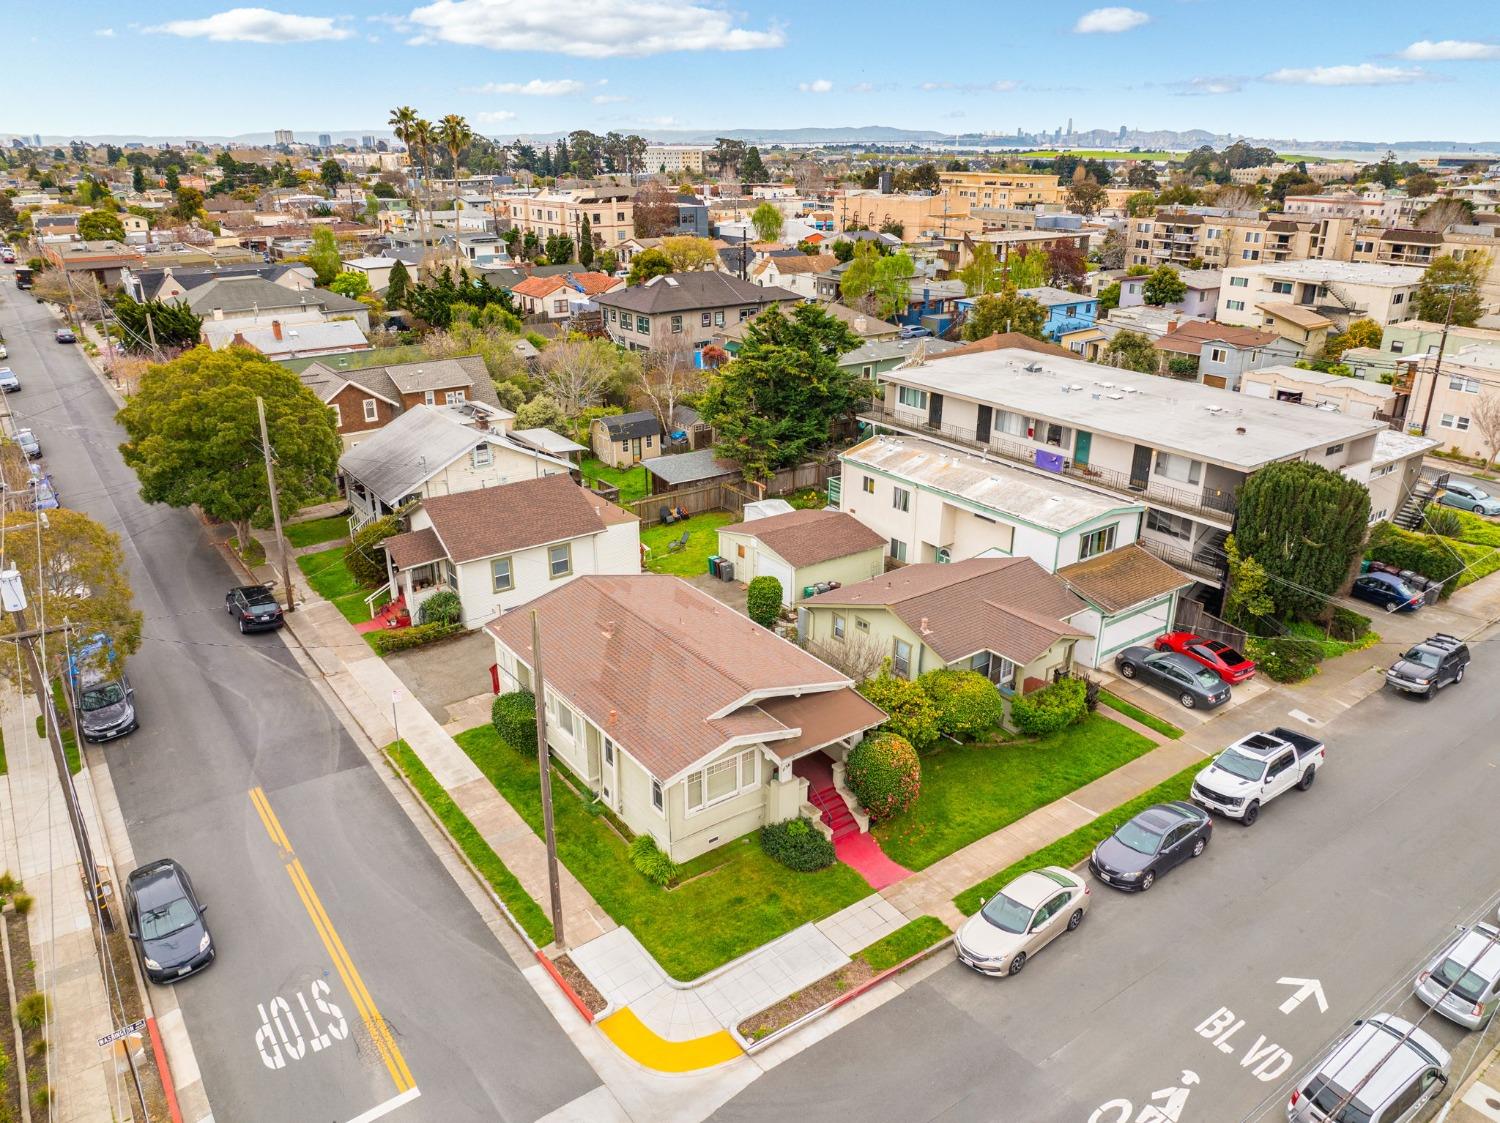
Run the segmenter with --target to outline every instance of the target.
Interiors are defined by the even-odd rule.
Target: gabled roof
[[[887,540],[843,511],[809,508],[721,527],[720,534],[738,534],[754,538],[794,568],[800,568],[884,547]]]
[[[468,400],[481,402],[509,418],[513,414],[501,408],[482,356],[463,356],[453,359],[431,360],[344,369],[334,360],[312,364],[299,373],[300,380],[328,403],[346,385],[355,385],[399,407],[404,393],[423,393],[427,390],[464,389]]]
[[[317,288],[293,290],[256,275],[230,275],[216,277],[186,292],[181,299],[194,313],[210,317],[215,309],[222,309],[225,313],[258,311],[263,313],[286,309],[303,310],[322,309],[324,313],[361,312],[369,311],[366,305],[333,292]]]
[[[611,290],[622,283],[619,278],[604,273],[582,272],[531,276],[515,284],[511,289],[514,293],[535,298],[544,298],[560,290],[586,295],[595,295]]]
[[[1229,325],[1210,321],[1188,320],[1181,323],[1165,336],[1155,342],[1159,350],[1188,354],[1199,354],[1204,343],[1221,342],[1240,350],[1268,347],[1282,341],[1281,337],[1273,333],[1259,331],[1253,328]]]
[[[760,286],[719,271],[695,271],[658,276],[644,283],[599,296],[599,304],[635,312],[649,314],[746,305],[762,306],[783,301],[799,301],[797,294],[776,286]]]
[[[295,355],[300,352],[324,352],[336,349],[362,350],[370,348],[369,341],[357,323],[351,320],[301,322],[282,326],[279,338],[275,327],[266,323],[248,324],[243,320],[205,322],[203,331],[211,347],[218,349],[236,344],[248,346],[270,357]]]
[[[914,564],[805,600],[807,607],[886,608],[895,614],[946,662],[953,663],[985,650],[995,652],[1018,664],[1031,663],[1061,638],[1085,638],[1085,634],[1064,621],[1086,606],[1057,578],[1026,557],[994,559],[978,558],[947,564]]]
[[[661,434],[661,425],[655,413],[647,409],[624,414],[602,416],[598,420],[614,441]]]
[[[935,354],[928,355],[929,359],[945,358],[959,355],[1006,349],[1018,349],[1070,358],[1077,358],[1074,353],[1065,348],[1015,332],[1000,332],[978,340]]]
[[[656,457],[642,461],[648,473],[675,487],[687,485],[737,473],[741,470],[737,462],[717,457],[713,448],[705,448],[695,451]]]
[[[1068,304],[1097,303],[1098,298],[1084,294],[1073,292],[1052,286],[1039,286],[1019,290],[1019,295],[1032,299],[1045,307],[1051,307]]]
[[[774,266],[778,273],[787,274],[822,273],[837,264],[837,258],[831,254],[808,255],[796,250],[786,254],[775,253],[755,265],[751,271],[757,275]]]
[[[1152,555],[1139,545],[1133,543],[1062,568],[1056,573],[1070,589],[1107,613],[1115,613],[1193,584],[1193,579]]]
[[[447,556],[454,564],[500,556],[520,550],[595,534],[624,519],[606,519],[588,492],[564,473],[427,499],[421,503]]]

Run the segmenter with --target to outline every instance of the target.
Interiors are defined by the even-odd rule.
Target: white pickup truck
[[[1238,820],[1248,827],[1256,821],[1262,805],[1294,787],[1304,791],[1311,786],[1325,759],[1325,745],[1317,739],[1278,726],[1268,732],[1251,733],[1228,746],[1195,778],[1191,791],[1191,799],[1204,809]]]

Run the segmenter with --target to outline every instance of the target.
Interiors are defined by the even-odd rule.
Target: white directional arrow
[[[1278,985],[1287,985],[1299,988],[1282,1002],[1279,1008],[1283,1014],[1290,1014],[1302,1004],[1309,997],[1314,997],[1321,1013],[1328,1013],[1329,1007],[1320,980],[1289,977],[1278,978]]]

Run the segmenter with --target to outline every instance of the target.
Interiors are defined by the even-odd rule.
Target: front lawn
[[[582,460],[580,467],[585,480],[599,479],[619,489],[619,503],[623,505],[645,497],[649,489],[649,477],[643,464],[627,469],[609,467],[595,457]]]
[[[371,619],[371,612],[365,601],[372,590],[360,585],[349,570],[344,560],[345,546],[337,546],[296,558],[296,562],[314,590],[331,603],[353,624],[365,623]]]
[[[554,770],[553,794],[558,857],[609,914],[632,932],[670,975],[680,980],[692,980],[807,922],[819,920],[872,893],[866,881],[841,862],[813,874],[796,873],[767,858],[753,835],[738,839],[682,865],[679,886],[670,891],[653,886],[632,866],[621,838],[575,794]],[[456,741],[539,836],[543,833],[536,759],[504,744],[491,726],[481,726],[458,735]]]
[[[645,565],[650,572],[690,576],[707,572],[707,560],[718,551],[717,528],[736,521],[735,516],[725,511],[710,511],[673,524],[660,524],[640,532],[640,540],[648,549]],[[686,547],[673,553],[669,549],[670,544],[681,537],[685,530],[688,534]]]
[[[1152,741],[1096,713],[1077,724],[1038,740],[985,741],[968,744],[943,743],[921,759],[921,791],[914,808],[876,827],[873,832],[887,856],[909,869],[921,870],[959,849],[1014,822],[1155,748]]]
[[[289,545],[294,548],[301,548],[347,538],[349,534],[348,516],[338,515],[285,525],[284,532]]]
[[[1098,697],[1099,703],[1127,716],[1170,739],[1177,739],[1183,736],[1184,730],[1106,691],[1100,690]]]

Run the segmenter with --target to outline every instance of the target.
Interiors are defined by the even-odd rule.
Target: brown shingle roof
[[[1263,332],[1252,328],[1222,324],[1212,321],[1187,320],[1156,342],[1157,349],[1176,353],[1199,354],[1204,343],[1223,342],[1238,349],[1246,349],[1269,346],[1278,342],[1281,338],[1273,333]]]
[[[1110,614],[1191,584],[1193,580],[1134,543],[1062,568],[1056,573],[1072,590]]]
[[[540,616],[547,682],[660,780],[671,781],[723,747],[726,739],[719,715],[766,704],[766,699],[746,701],[753,692],[801,693],[812,706],[811,694],[831,692],[827,706],[846,704],[831,695],[851,685],[847,677],[677,577],[643,573],[626,576],[582,576],[530,603]],[[532,661],[530,612],[505,614],[486,628],[529,665]],[[734,729],[771,730],[770,724],[754,713],[733,718]],[[867,729],[871,723],[841,727],[832,740]]]
[[[897,615],[947,662],[954,662],[985,650],[994,651],[1019,664],[1032,662],[1060,638],[1085,636],[1063,620],[1086,607],[1064,584],[1029,558],[975,559],[948,564],[916,564],[806,600],[808,606],[885,607]]]
[[[735,533],[755,538],[796,569],[886,545],[885,539],[845,512],[826,510],[798,510],[720,528],[722,533]]]
[[[384,540],[382,544],[397,569],[404,570],[444,558],[446,554],[435,532],[430,527],[395,535]]]
[[[460,563],[600,532],[606,524],[586,493],[565,473],[428,499],[421,505],[453,563]]]
[[[851,729],[864,730],[885,722],[886,714],[851,687],[842,690],[798,697],[782,697],[761,702],[758,708],[785,726],[802,730],[798,735],[769,742],[768,746],[783,761],[808,751],[825,746],[848,735]]]
[[[928,355],[928,361],[967,354],[1013,348],[1017,348],[1041,354],[1077,359],[1077,355],[1065,348],[1015,332],[1001,332],[940,353]]]

